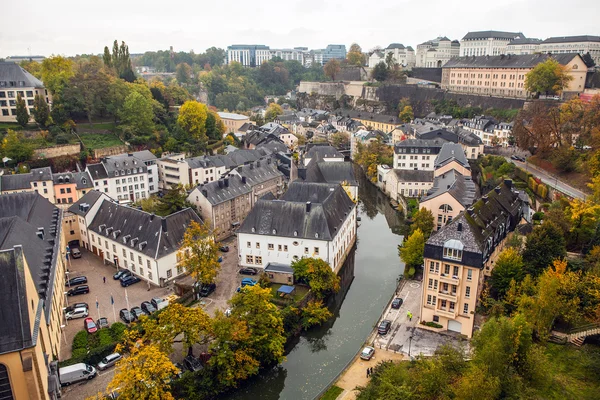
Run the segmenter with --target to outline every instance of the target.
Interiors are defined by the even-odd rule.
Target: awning
[[[295,287],[294,286],[282,285],[281,286],[277,291],[279,293],[287,294],[291,294],[295,289]]]

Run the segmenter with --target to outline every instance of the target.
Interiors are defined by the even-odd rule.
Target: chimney
[[[221,188],[222,190],[223,186],[223,182],[220,178],[218,181],[218,185],[220,189]]]
[[[297,173],[298,171],[298,178],[305,180],[306,178],[306,173],[307,169],[305,168],[298,168]]]
[[[241,177],[242,183],[242,184],[246,184],[247,182],[247,180],[245,176],[243,176]]]
[[[225,187],[229,187],[229,178],[225,178],[224,181],[224,185]]]
[[[504,183],[508,188],[512,188],[513,183],[511,179],[506,179],[505,178]]]
[[[257,168],[260,167],[260,160],[257,160],[256,162],[256,166]]]
[[[208,195],[207,189],[202,189],[201,191],[203,196],[205,197],[209,196]]]
[[[472,216],[474,212],[474,208],[473,207],[469,207],[467,210],[467,213],[471,216]]]
[[[460,221],[457,225],[457,230],[458,232],[462,232],[462,224]]]
[[[128,157],[132,157],[134,155],[132,153],[128,153]]]
[[[242,168],[243,170],[242,166],[238,166],[237,168],[237,172],[240,173],[242,173]]]
[[[271,158],[267,158],[267,164],[271,164]]]
[[[153,212],[150,217],[150,221],[154,221],[153,220],[155,216],[155,215]]]
[[[167,232],[167,221],[166,219],[161,217],[161,223],[163,232]]]
[[[254,169],[254,165],[252,162],[250,165],[250,169],[253,170]]]
[[[311,210],[311,202],[309,201],[307,202],[306,203],[306,211],[308,214]]]
[[[498,194],[500,194],[501,190],[500,187],[496,187],[495,189],[494,187],[494,191]]]

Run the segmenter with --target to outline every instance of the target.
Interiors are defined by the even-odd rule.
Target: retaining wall
[[[79,155],[81,150],[80,149],[80,144],[67,144],[65,145],[59,145],[51,147],[41,148],[34,150],[33,159],[37,159],[52,158],[63,156]]]

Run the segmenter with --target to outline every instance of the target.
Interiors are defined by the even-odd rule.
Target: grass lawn
[[[333,385],[334,386],[330,387],[320,399],[321,400],[335,400],[343,391],[343,389],[337,386]]]
[[[113,134],[99,134],[85,133],[79,135],[87,148],[98,149],[116,146],[124,144]]]
[[[114,122],[104,122],[94,123],[91,127],[89,123],[85,122],[82,122],[78,124],[78,129],[84,131],[86,129],[105,130],[109,130],[113,131],[115,129],[115,125]]]
[[[292,293],[291,298],[294,302],[296,302],[300,300],[307,294],[309,290],[308,288],[304,286],[300,286],[296,285],[295,288],[294,292]],[[278,294],[277,291],[282,285],[280,284],[272,284],[271,287],[270,286],[273,297],[277,299],[282,299]],[[286,295],[283,299],[289,299],[291,295]]]

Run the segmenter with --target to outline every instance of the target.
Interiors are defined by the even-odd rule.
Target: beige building
[[[32,169],[29,173],[9,175],[4,175],[0,176],[0,193],[4,194],[9,193],[32,192],[38,193],[43,197],[52,203],[55,203],[55,193],[52,172],[50,167]]]
[[[505,54],[507,46],[512,40],[526,38],[522,33],[497,31],[478,31],[476,32],[469,32],[464,36],[460,42],[460,57],[467,56],[495,56]]]
[[[45,99],[47,104],[51,104],[51,98],[43,83],[21,67],[16,62],[0,62],[0,122],[16,122],[16,102],[19,95],[25,100],[30,117],[33,120],[33,109],[35,96],[38,95]]]
[[[540,52],[540,44],[543,42],[539,39],[530,38],[532,39],[522,38],[519,39],[515,39],[508,43],[506,50],[506,54],[519,55],[532,54]]]
[[[453,92],[516,98],[527,98],[531,95],[525,88],[525,81],[527,73],[533,69],[536,65],[545,61],[551,57],[565,67],[573,78],[563,93],[565,95],[583,93],[587,71],[587,67],[580,55],[571,53],[569,54],[557,54],[550,56],[542,54],[522,55],[501,55],[497,56],[461,57],[450,60],[443,68],[441,85],[443,89]]]
[[[222,120],[226,128],[224,136],[230,133],[238,132],[241,127],[245,124],[251,122],[248,116],[244,115],[226,112],[218,112],[218,114]]]
[[[460,43],[456,40],[452,41],[446,37],[437,37],[437,38],[420,44],[417,46],[416,59],[416,67],[425,68],[440,68],[448,61],[452,58],[460,56]]]
[[[180,184],[185,186],[190,184],[190,180],[188,163],[185,160],[185,154],[174,154],[157,160],[159,183],[159,188],[163,190],[171,189]]]
[[[523,206],[518,193],[512,186],[512,181],[506,181],[461,214],[429,239],[426,243],[424,253],[424,268],[423,291],[420,318],[421,322],[434,322],[442,327],[438,328],[418,325],[424,329],[442,331],[451,331],[472,337],[477,299],[482,289],[484,277],[490,275],[498,254],[502,251],[507,234],[515,229],[522,217]]]
[[[589,53],[596,65],[600,65],[600,36],[583,35],[581,36],[553,37],[544,40],[540,45],[540,52],[545,54],[550,53],[554,54],[569,53],[577,53],[583,55]]]

